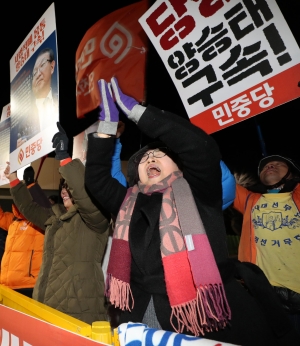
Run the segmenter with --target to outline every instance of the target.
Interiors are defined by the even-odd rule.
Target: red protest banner
[[[145,68],[147,44],[147,37],[138,21],[140,17],[147,9],[147,1],[143,0],[113,12],[96,22],[86,33],[78,47],[76,54],[76,88],[77,110],[77,117],[82,118],[88,112],[96,108],[100,103],[100,96],[97,85],[98,79],[105,79],[108,83],[112,77],[117,76],[121,89],[127,94],[132,96],[140,102],[144,102],[144,88]]]
[[[16,345],[39,346],[65,346],[76,345],[85,346],[106,345],[93,340],[68,331],[43,321],[7,307],[3,305],[0,305],[0,345]]]

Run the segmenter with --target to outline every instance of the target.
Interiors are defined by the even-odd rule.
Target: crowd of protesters
[[[68,137],[58,122],[58,133],[52,139],[56,159],[60,161],[60,173],[62,177],[61,196],[65,210],[59,209],[57,201],[45,206],[36,202],[27,185],[19,180],[8,164],[4,174],[9,178],[14,204],[22,216],[43,236],[43,253],[38,276],[35,272],[32,298],[89,324],[98,320],[109,320],[113,328],[124,322],[142,322],[151,327],[239,345],[299,345],[300,335],[300,204],[300,169],[294,161],[287,157],[276,155],[265,157],[258,164],[259,183],[247,185],[233,175],[223,162],[218,146],[211,136],[178,115],[158,109],[151,105],[141,106],[136,100],[122,92],[115,77],[109,81],[99,80],[98,85],[101,98],[98,131],[88,135],[88,147],[85,165],[78,159],[72,160],[68,152]],[[121,170],[120,157],[121,146],[119,138],[124,128],[118,120],[120,111],[139,128],[141,132],[153,140],[133,155],[128,162],[126,180]],[[223,211],[228,208],[236,210],[241,221],[236,229],[240,236],[238,258],[229,257]],[[3,256],[1,267],[1,283],[7,285],[2,279],[7,263]],[[105,270],[100,269],[106,249]],[[11,252],[7,236],[5,251]],[[28,287],[20,285],[10,287],[16,289]]]

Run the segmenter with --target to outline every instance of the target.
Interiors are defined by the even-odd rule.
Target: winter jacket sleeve
[[[84,180],[85,168],[82,162],[78,159],[75,159],[67,164],[60,167],[59,170],[60,173],[67,183],[73,198],[78,208],[78,212],[80,213],[81,217],[89,228],[95,231],[103,233],[107,230],[107,214],[105,217],[104,215],[91,200],[85,189]]]
[[[222,174],[222,199],[223,201],[222,210],[224,210],[230,206],[233,202],[235,197],[236,185],[235,179],[232,173],[231,173],[229,169],[223,161],[220,162],[220,163]]]
[[[114,152],[115,138],[100,138],[93,135],[95,134],[89,134],[85,178],[86,187],[89,192],[96,200],[104,208],[115,216],[117,215],[120,207],[126,195],[127,188],[116,179],[112,177],[111,173],[112,157]]]
[[[44,224],[49,217],[53,215],[52,208],[46,208],[42,207],[33,201],[32,197],[26,186],[23,182],[19,182],[15,187],[11,187],[10,191],[14,201],[18,209],[23,215],[25,218],[43,230],[46,228]]]
[[[115,141],[115,145],[114,152],[112,158],[112,162],[111,173],[112,177],[118,180],[123,186],[127,187],[127,181],[122,171],[121,164],[120,156],[122,148],[122,145],[119,138],[118,137]]]
[[[8,230],[10,224],[12,223],[13,219],[13,213],[9,212],[4,212],[0,206],[0,228],[1,228],[6,231]]]

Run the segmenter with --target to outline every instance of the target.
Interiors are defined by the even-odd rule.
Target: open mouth
[[[152,165],[154,164],[147,166],[147,176],[150,178],[152,178],[160,175],[161,171],[161,169],[156,165]]]

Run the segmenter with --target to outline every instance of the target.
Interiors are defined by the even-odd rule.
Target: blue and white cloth
[[[120,346],[199,346],[231,346],[235,344],[225,343],[198,337],[195,337],[157,329],[149,328],[146,324],[129,322],[121,324],[118,328],[118,334]]]

